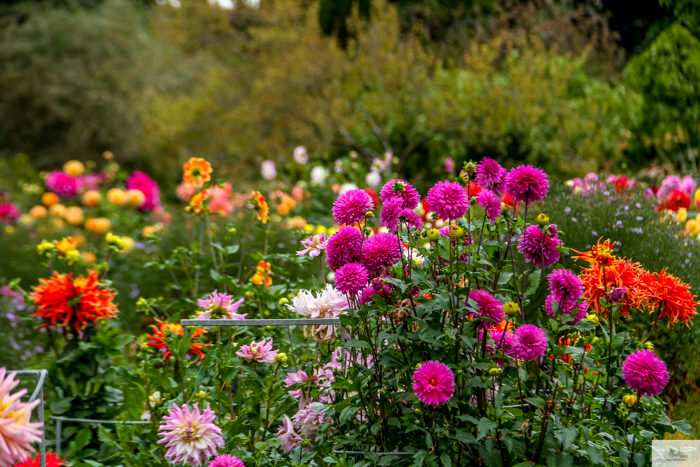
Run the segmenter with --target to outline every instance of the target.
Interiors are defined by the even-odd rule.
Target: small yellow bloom
[[[89,207],[94,207],[98,205],[101,200],[101,196],[99,192],[95,190],[88,190],[83,194],[82,198],[82,202],[84,206]]]
[[[590,322],[592,322],[597,325],[599,324],[599,316],[595,314],[587,314],[586,316],[586,320]]]
[[[36,205],[30,209],[30,214],[32,218],[36,219],[40,219],[46,217],[48,213],[47,209],[44,206],[40,205]]]
[[[283,363],[281,364],[287,363],[288,359],[287,354],[285,353],[279,353],[275,355],[275,361],[278,363]]]
[[[680,208],[677,213],[677,217],[678,221],[682,223],[686,221],[687,217],[687,210],[684,208]]]
[[[69,252],[77,249],[77,245],[72,237],[64,237],[62,240],[54,242],[56,248],[61,255],[65,255]]]
[[[66,207],[62,204],[53,204],[55,205],[51,205],[49,209],[49,213],[52,217],[57,218],[62,218],[64,215],[66,211]]]
[[[6,225],[4,228],[4,230],[5,234],[10,235],[11,235],[15,233],[15,227],[10,225]]]
[[[118,206],[122,206],[126,205],[128,201],[127,196],[125,191],[119,188],[111,188],[107,193],[106,197],[108,201],[113,204]]]
[[[313,232],[314,228],[315,228],[313,224],[307,224],[303,226],[303,230],[306,232],[310,233]]]
[[[519,305],[517,303],[510,301],[512,302],[507,302],[504,306],[504,310],[505,314],[510,316],[519,313],[520,311]]]
[[[690,233],[691,234],[698,234],[700,231],[700,226],[696,220],[691,219],[687,221],[685,227],[686,231]]]
[[[131,189],[126,192],[126,196],[128,204],[135,207],[140,207],[144,203],[146,199],[144,194],[141,190]]]
[[[56,246],[52,243],[46,240],[42,240],[42,242],[38,245],[37,246],[37,250],[38,254],[42,255],[49,251],[54,251],[56,250]]]
[[[83,175],[85,171],[85,167],[83,163],[77,160],[70,160],[64,164],[63,169],[64,173],[73,177],[79,177]]]
[[[116,248],[121,251],[125,249],[126,245],[123,239],[120,237],[110,232],[106,234],[105,239],[108,244],[115,247]]]
[[[65,212],[63,217],[67,222],[73,226],[78,226],[82,224],[84,220],[84,214],[83,210],[79,207],[75,206],[70,206]]]
[[[316,234],[319,234],[324,233],[324,234],[328,233],[328,229],[324,226],[322,225],[318,225],[316,228]]]
[[[128,253],[132,251],[135,245],[135,243],[134,239],[128,236],[124,236],[123,235],[122,240],[124,243],[123,251],[124,253]]]
[[[540,213],[537,217],[537,223],[542,226],[547,225],[549,222],[549,217],[543,213]]]
[[[634,394],[627,394],[622,397],[622,401],[628,406],[632,406],[636,405],[637,401],[637,396]]]

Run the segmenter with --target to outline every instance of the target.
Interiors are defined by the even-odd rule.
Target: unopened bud
[[[427,233],[427,238],[431,241],[437,241],[441,235],[438,229],[432,228]]]
[[[543,213],[540,213],[537,217],[537,223],[541,226],[547,225],[549,222],[549,217]]]
[[[494,367],[490,369],[489,370],[489,375],[493,376],[497,376],[501,374],[501,370],[499,368],[495,367]]]
[[[504,306],[504,311],[506,315],[510,316],[518,314],[520,311],[519,305],[517,303],[510,301],[512,302],[507,302]]]
[[[252,300],[255,298],[255,294],[252,292],[248,291],[244,293],[244,298],[248,300]]]
[[[365,219],[375,218],[373,217],[375,217],[373,213],[374,212],[367,210],[364,215]]]
[[[279,302],[280,305],[285,305],[289,303],[289,301],[288,299],[283,297],[283,298],[280,299]]]
[[[460,226],[456,225],[452,225],[451,227],[450,225],[450,237],[458,239],[464,237],[464,231]]]
[[[287,363],[288,359],[288,357],[286,353],[279,353],[275,355],[275,361],[278,363],[283,364]]]

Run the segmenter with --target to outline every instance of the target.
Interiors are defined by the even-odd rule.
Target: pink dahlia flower
[[[653,351],[649,350],[639,350],[630,354],[623,363],[622,370],[623,378],[630,388],[645,396],[651,396],[660,394],[668,382],[669,376],[666,365],[662,360],[657,357]]]
[[[483,320],[479,325],[479,329],[489,329],[499,324],[503,320],[505,316],[503,304],[491,294],[484,290],[473,290],[469,296],[469,299],[477,303],[478,311],[478,315],[482,317],[487,318],[494,321]]]
[[[359,257],[362,251],[363,236],[359,229],[352,227],[343,227],[329,238],[326,245],[326,263],[330,269],[335,270]]]
[[[406,223],[409,227],[413,227],[421,231],[423,226],[423,221],[419,214],[413,210],[409,209],[403,209],[399,214],[399,220]]]
[[[565,269],[555,269],[548,277],[550,290],[554,299],[559,305],[563,313],[570,313],[573,307],[577,304],[579,299],[583,296],[583,286],[577,275],[570,271]]]
[[[380,192],[380,198],[384,204],[385,203],[392,198],[398,198],[402,200],[402,208],[407,209],[414,210],[420,201],[420,196],[415,188],[404,180],[396,179],[392,179],[383,186]]]
[[[511,344],[514,357],[526,360],[534,360],[544,356],[547,348],[548,341],[545,331],[538,327],[533,325],[523,325],[517,329],[513,336]]]
[[[448,366],[440,362],[434,361],[429,361],[422,364],[413,374],[413,389],[420,401],[427,405],[437,406],[446,402],[450,399],[454,392],[455,385],[453,372]]]
[[[62,198],[73,198],[79,195],[81,185],[80,180],[67,174],[60,170],[54,171],[47,174],[44,181],[47,189]]]
[[[518,249],[525,257],[528,262],[533,262],[535,267],[539,268],[543,265],[548,267],[553,265],[560,259],[560,253],[556,248],[563,243],[556,232],[556,226],[550,226],[549,232],[544,232],[538,225],[530,225],[525,230],[518,240]]]
[[[225,454],[218,456],[213,460],[212,460],[208,467],[245,467],[245,465],[238,457],[232,456],[228,454]]]
[[[505,179],[505,190],[518,202],[522,201],[528,204],[542,200],[548,192],[549,184],[546,173],[541,170],[529,165],[523,165],[512,169]]]
[[[512,342],[513,336],[511,333],[503,331],[495,331],[491,330],[489,333],[489,339],[487,343],[486,349],[489,354],[492,355],[495,353],[495,349],[499,349],[499,351],[504,353],[509,356],[513,357]]]
[[[221,187],[215,185],[210,188],[209,197],[209,209],[210,213],[226,216],[230,215],[233,210],[233,202],[232,198],[233,192],[232,186],[227,182]]]
[[[160,190],[157,183],[146,174],[144,172],[136,171],[125,181],[125,187],[129,190],[133,189],[141,191],[145,197],[145,201],[138,209],[146,211],[153,211],[160,206]]]
[[[433,186],[428,193],[428,203],[431,210],[435,211],[438,216],[445,220],[454,220],[463,217],[467,212],[469,208],[469,201],[463,188],[458,182],[442,181]]]
[[[369,279],[369,275],[367,269],[359,263],[347,263],[336,271],[335,280],[335,285],[338,290],[348,295],[353,296],[362,291],[367,284]]]
[[[196,185],[183,182],[177,187],[176,192],[177,196],[180,200],[185,202],[189,202],[194,195],[198,192],[198,188]]]
[[[487,189],[482,189],[476,196],[477,203],[485,209],[486,214],[491,222],[492,224],[499,217],[501,216],[502,206],[501,198],[495,193]]]
[[[318,402],[313,402],[297,412],[292,418],[295,426],[298,430],[300,435],[305,438],[313,440],[315,437],[319,429],[321,424],[331,422],[331,419],[318,409],[324,405]]]
[[[291,419],[285,414],[283,418],[283,424],[279,428],[276,436],[281,442],[281,447],[284,452],[288,453],[301,444],[303,439],[294,429],[294,425]]]
[[[8,373],[3,366],[0,370],[0,466],[10,466],[23,461],[34,451],[31,444],[41,441],[42,423],[31,423],[31,410],[39,404],[40,400],[29,403],[22,402],[21,398],[27,393],[27,389],[21,389],[13,394],[9,393],[20,383],[15,378],[16,372]]]
[[[359,189],[350,190],[338,197],[334,204],[332,209],[335,221],[339,225],[353,226],[356,224],[361,224],[365,219],[365,212],[373,210],[374,206],[370,195],[363,190]]]
[[[157,442],[161,444],[165,443],[168,450],[165,456],[175,464],[185,464],[195,466],[199,466],[218,454],[218,448],[224,446],[224,440],[221,434],[221,429],[214,424],[215,414],[208,405],[206,409],[200,413],[198,404],[194,403],[194,410],[190,411],[189,407],[185,403],[181,408],[176,404],[168,411],[168,415],[162,418],[164,422],[159,428],[159,433],[162,438]]]
[[[401,249],[398,240],[394,235],[387,233],[380,233],[365,240],[362,249],[362,264],[371,272],[375,272],[390,267],[401,259]]]
[[[4,204],[0,204],[0,221],[5,223],[9,225],[15,225],[21,214],[18,208],[12,203],[6,203]]]
[[[501,194],[503,190],[501,185],[505,178],[507,171],[497,162],[491,158],[485,157],[476,166],[476,183],[484,189],[491,190],[497,194]]]
[[[266,180],[272,180],[276,178],[277,174],[275,162],[271,160],[264,160],[261,165],[261,173],[262,177]]]
[[[326,250],[327,241],[325,233],[320,233],[322,234],[314,235],[305,240],[302,240],[301,243],[304,248],[303,250],[297,251],[297,256],[303,256],[307,254],[311,258],[319,256]]]
[[[198,299],[198,306],[206,311],[200,314],[196,319],[244,319],[248,314],[238,314],[237,312],[244,301],[244,299],[234,302],[232,296],[215,291],[206,299]]]
[[[248,345],[243,345],[236,353],[239,357],[259,362],[270,363],[275,363],[275,356],[280,350],[272,350],[273,345],[273,341],[272,337],[269,341],[263,340],[257,343],[253,341]]]

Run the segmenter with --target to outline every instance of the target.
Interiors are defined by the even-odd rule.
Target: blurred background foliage
[[[458,162],[489,155],[509,165],[524,162],[537,164],[554,175],[569,176],[592,171],[641,166],[655,160],[697,172],[700,120],[700,31],[697,0],[643,0],[630,9],[617,2],[546,0],[305,0],[249,1],[237,0],[5,0],[0,7],[0,157],[26,153],[38,171],[55,166],[68,158],[95,159],[106,149],[114,152],[127,169],[146,169],[167,186],[176,183],[179,165],[191,155],[205,157],[242,181],[257,179],[261,159],[287,160],[297,144],[330,158],[354,149],[365,162],[389,150],[399,157],[398,172],[429,182],[441,176],[440,164],[448,155]]]

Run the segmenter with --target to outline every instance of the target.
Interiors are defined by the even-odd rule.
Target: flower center
[[[183,440],[188,442],[195,441],[199,439],[201,435],[200,434],[197,425],[193,426],[191,422],[188,422],[188,426],[182,428],[181,432],[181,436]]]

